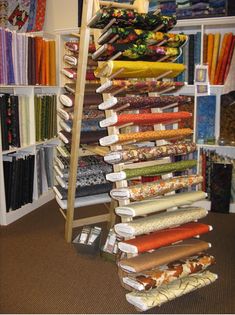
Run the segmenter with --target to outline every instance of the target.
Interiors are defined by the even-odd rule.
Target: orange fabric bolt
[[[183,240],[199,235],[209,232],[211,227],[208,225],[200,223],[196,223],[188,223],[174,228],[166,229],[145,235],[141,236],[120,243],[125,243],[136,246],[139,253],[145,252],[149,250],[155,249]]]
[[[55,42],[56,41],[52,40],[50,41],[49,42],[49,75],[49,83],[51,86],[55,86],[56,84],[56,57],[55,46]]]
[[[191,118],[191,113],[187,112],[174,112],[170,113],[155,113],[135,114],[122,114],[118,116],[118,120],[116,124],[113,125],[118,126],[123,125],[129,123],[133,123],[136,125],[151,125],[161,123],[169,123],[175,120],[182,119],[186,119]]]

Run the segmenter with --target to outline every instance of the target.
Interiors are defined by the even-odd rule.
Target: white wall
[[[54,31],[58,29],[72,28],[76,28],[77,26],[78,16],[78,1],[80,0],[47,0],[46,11],[44,26],[44,31],[50,31],[48,32]]]

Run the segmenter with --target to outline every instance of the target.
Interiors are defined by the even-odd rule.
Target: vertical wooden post
[[[68,190],[68,203],[66,219],[65,232],[65,238],[67,242],[71,242],[72,238],[72,234],[74,214],[74,205],[76,185],[80,142],[81,124],[83,109],[84,96],[86,77],[88,54],[90,38],[90,28],[86,26],[92,16],[93,0],[83,0],[82,24],[80,30],[79,57],[78,56],[77,76],[75,97],[74,114],[72,133],[71,153],[70,168],[70,172]]]

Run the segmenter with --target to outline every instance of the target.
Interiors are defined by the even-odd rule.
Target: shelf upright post
[[[74,116],[72,132],[71,154],[70,169],[70,173],[68,189],[68,205],[66,217],[65,234],[65,238],[67,242],[71,242],[72,238],[72,234],[74,214],[74,205],[76,185],[80,142],[81,126],[83,107],[85,86],[88,55],[89,44],[90,38],[90,28],[86,26],[92,16],[93,4],[93,0],[83,0],[82,24],[80,30],[79,55],[78,59],[77,74],[74,111]]]

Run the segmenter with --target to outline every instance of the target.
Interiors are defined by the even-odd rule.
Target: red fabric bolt
[[[125,243],[133,245],[137,247],[139,253],[145,252],[149,250],[155,249],[172,244],[173,243],[190,238],[194,236],[203,234],[209,232],[210,226],[205,224],[199,223],[188,223],[174,228],[166,229],[141,236],[123,242]]]

